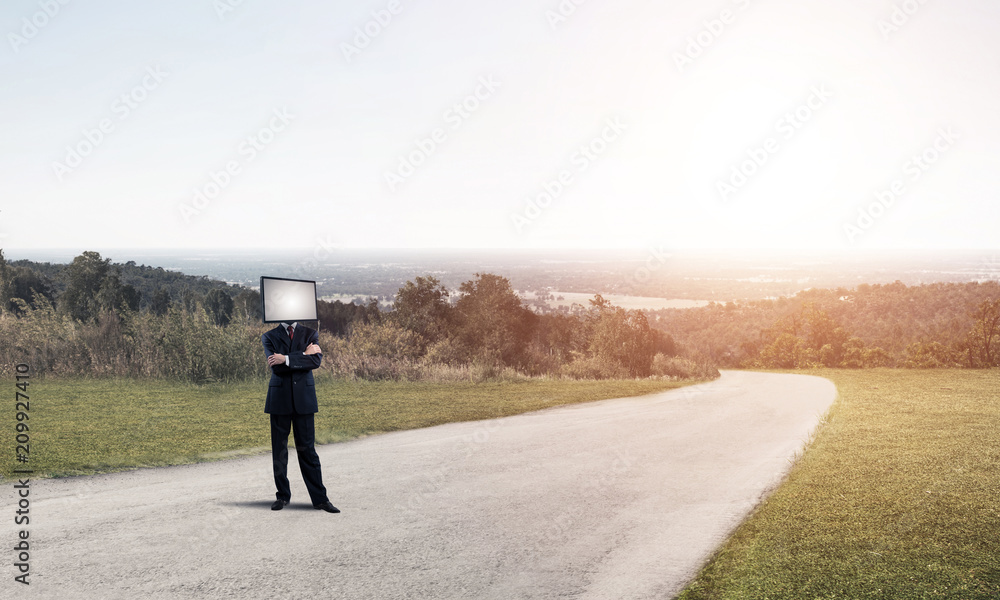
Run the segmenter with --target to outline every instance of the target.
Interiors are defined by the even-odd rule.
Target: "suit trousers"
[[[277,490],[276,495],[277,499],[289,501],[291,494],[287,471],[288,450],[287,446],[289,431],[293,429],[295,446],[300,470],[313,505],[318,505],[328,501],[327,493],[322,481],[320,461],[314,447],[314,414],[305,414],[281,415],[271,414],[271,440],[274,478]]]

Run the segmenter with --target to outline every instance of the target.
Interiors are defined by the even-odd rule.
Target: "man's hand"
[[[274,366],[280,364],[285,364],[286,356],[278,353],[274,353],[267,357],[267,361],[269,366]]]
[[[320,348],[317,344],[313,343],[314,344],[310,344],[304,352],[304,355],[321,354],[322,352]]]

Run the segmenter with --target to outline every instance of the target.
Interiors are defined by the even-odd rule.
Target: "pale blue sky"
[[[90,247],[308,247],[321,238],[346,247],[764,247],[824,249],[961,247],[995,248],[1000,186],[1000,4],[992,0],[940,2],[749,0],[651,2],[588,0],[554,27],[548,13],[572,1],[474,3],[442,0],[352,2],[200,0],[149,2],[49,0],[59,13],[45,17],[45,0],[8,0],[0,10],[3,136],[0,140],[0,245],[10,248]],[[410,176],[389,182],[385,176],[437,129],[439,141]],[[228,167],[236,174],[197,214],[181,212]],[[904,192],[868,220],[858,214],[897,180]],[[567,185],[546,208],[535,211],[526,204],[562,176]],[[348,60],[344,46],[364,27],[381,31]],[[99,141],[74,169],[66,169],[67,146],[87,151],[87,136]],[[768,159],[743,181],[731,173],[753,154]],[[879,24],[904,6],[912,12],[895,32],[880,31]],[[680,69],[676,56],[699,38],[710,43]],[[388,25],[376,27],[372,12],[398,8]],[[807,118],[792,130],[783,116],[798,109]],[[256,150],[241,144],[267,127]],[[926,151],[934,163],[919,167],[911,158]],[[220,17],[218,5],[240,4]],[[464,117],[449,109],[466,101]],[[578,149],[592,144],[589,158]]]

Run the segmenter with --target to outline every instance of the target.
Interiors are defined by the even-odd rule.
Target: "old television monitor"
[[[260,293],[262,305],[262,315],[264,323],[318,321],[318,307],[315,281],[262,276],[260,282]]]

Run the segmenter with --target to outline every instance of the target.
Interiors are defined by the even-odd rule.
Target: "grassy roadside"
[[[785,481],[741,526],[681,595],[679,600],[954,599],[1000,599],[1000,371],[925,370],[921,371],[880,369],[861,371],[821,370],[808,372],[834,380],[840,395],[820,433]]]
[[[121,470],[135,467],[180,464],[217,459],[239,454],[269,451],[269,421],[263,410],[266,383],[215,384],[200,386],[181,382],[126,379],[48,379],[33,379],[30,385],[30,462],[26,465],[13,462],[15,451],[13,405],[8,413],[10,433],[0,439],[0,475],[8,479],[15,468],[33,468],[35,477],[76,475]],[[382,432],[431,426],[444,423],[501,417],[560,405],[647,394],[681,387],[687,383],[660,381],[605,381],[535,380],[487,383],[356,382],[316,377],[320,410],[316,419],[317,443],[330,443]]]

